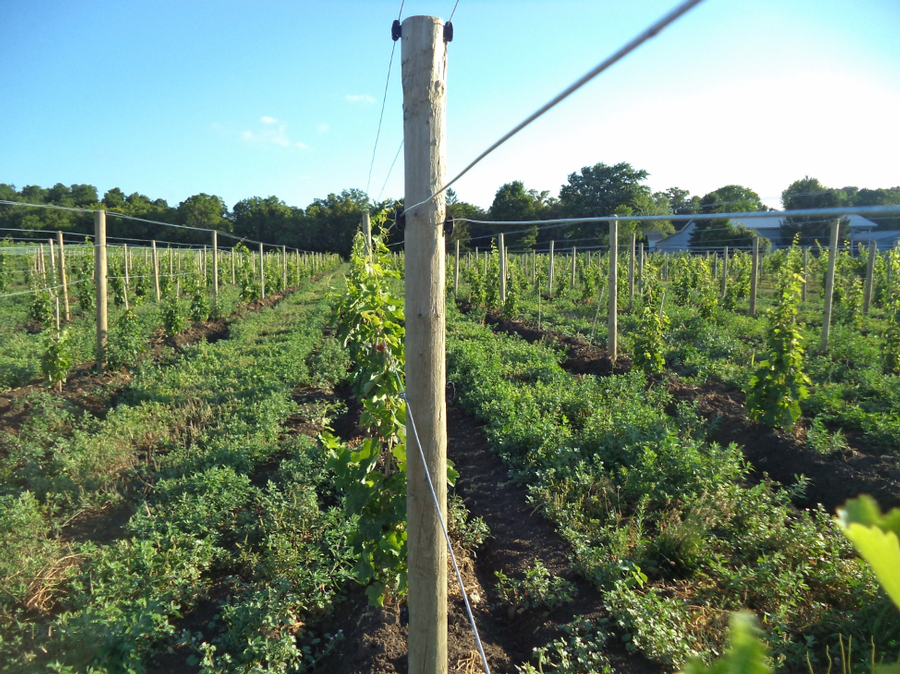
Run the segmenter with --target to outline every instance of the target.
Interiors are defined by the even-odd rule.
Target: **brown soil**
[[[717,381],[710,381],[701,386],[690,386],[669,374],[664,383],[676,401],[697,401],[699,414],[710,423],[708,439],[723,444],[738,443],[753,469],[752,478],[757,481],[764,479],[765,475],[785,485],[794,485],[801,474],[810,480],[804,494],[795,498],[796,505],[808,508],[820,503],[831,513],[848,499],[863,493],[872,495],[883,508],[900,506],[900,455],[866,447],[857,434],[847,434],[849,451],[828,455],[819,454],[809,449],[804,441],[805,429],[799,426],[796,436],[770,428],[749,419],[744,404],[744,393]],[[632,364],[625,356],[618,357],[614,371],[605,351],[577,339],[556,333],[540,331],[519,321],[505,319],[491,311],[484,321],[498,330],[519,335],[532,343],[543,339],[564,347],[568,356],[561,366],[576,375],[588,373],[602,376],[629,370]],[[667,412],[675,414],[675,404]]]
[[[525,488],[510,481],[507,466],[489,448],[481,426],[456,406],[448,406],[448,454],[460,475],[455,488],[474,517],[482,517],[491,531],[489,540],[475,555],[457,553],[461,574],[491,671],[499,674],[515,671],[514,667],[530,660],[534,648],[543,646],[563,634],[560,626],[581,615],[597,620],[607,616],[597,589],[571,571],[568,561],[571,551],[549,522],[527,504]],[[357,592],[318,629],[321,634],[343,631],[344,641],[316,667],[316,672],[401,674],[407,672],[407,609],[394,603],[381,609],[368,606],[363,592]],[[508,577],[519,578],[539,559],[552,574],[567,578],[577,586],[576,601],[548,613],[538,610],[518,611],[497,601],[495,571],[502,570]],[[448,566],[448,652],[449,672],[482,672],[481,661],[452,566]],[[628,653],[614,636],[610,641],[608,654],[618,671],[640,674],[659,674],[660,668],[642,657]]]

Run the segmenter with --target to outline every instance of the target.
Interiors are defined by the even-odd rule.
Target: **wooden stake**
[[[373,251],[370,214],[367,212],[362,214],[362,226],[366,250],[366,255],[371,259]]]
[[[98,209],[95,213],[95,267],[96,317],[96,369],[102,372],[104,368],[107,342],[108,338],[108,296],[107,285],[108,269],[106,237],[106,212]]]
[[[636,232],[631,234],[630,250],[628,270],[629,298],[629,304],[632,304],[635,292],[635,266],[636,244]]]
[[[265,296],[265,284],[264,261],[264,256],[263,245],[261,242],[259,245],[259,256],[260,260],[259,264],[260,286],[260,299],[263,299]]]
[[[576,285],[576,271],[577,249],[573,245],[572,251],[571,274],[570,284],[570,288],[574,289]]]
[[[868,256],[867,267],[864,291],[863,306],[863,313],[867,316],[869,313],[870,305],[873,292],[874,276],[874,271],[875,261],[877,257],[877,243],[870,240],[868,248]]]
[[[821,334],[820,349],[823,354],[827,349],[832,314],[834,283],[838,241],[838,233],[840,218],[834,220],[831,231],[829,251],[829,264],[826,279],[826,287],[824,301],[823,322]]]
[[[504,233],[499,233],[499,244],[500,254],[499,263],[500,267],[499,271],[500,281],[500,296],[501,304],[505,303],[506,299],[507,285],[507,266],[506,253],[504,239]]]
[[[460,242],[458,239],[455,243],[454,273],[454,297],[456,297],[458,293],[459,278],[460,264]]]
[[[722,273],[721,280],[721,296],[724,300],[727,290],[727,280],[728,258],[728,247],[725,245],[723,253]]]
[[[288,285],[288,278],[287,257],[286,246],[282,245],[282,261],[283,283],[283,290],[286,290]]]
[[[64,313],[66,322],[70,322],[69,298],[67,280],[67,276],[65,260],[64,243],[63,231],[57,231],[57,241],[59,249],[60,273],[60,282],[62,286],[63,296]]]
[[[161,300],[161,296],[159,272],[159,263],[157,246],[155,240],[151,241],[152,263],[156,301],[158,304]]]
[[[548,280],[548,296],[552,297],[553,286],[554,266],[554,251],[555,241],[551,241],[550,244],[549,265]]]
[[[614,365],[617,357],[617,295],[618,283],[617,270],[618,248],[618,221],[614,219],[609,222],[609,277],[608,336],[607,349],[610,360]]]
[[[407,207],[429,200],[406,213],[406,396],[440,509],[446,514],[447,463],[446,458],[444,234],[445,204],[444,194],[429,198],[443,186],[445,173],[446,49],[443,38],[443,22],[435,17],[413,16],[403,20],[401,53],[404,100],[405,200]],[[409,593],[408,670],[412,674],[443,674],[447,672],[447,554],[436,510],[415,441],[411,436],[407,453],[408,562]]]
[[[807,298],[807,287],[808,265],[808,256],[809,248],[804,246],[803,251],[802,274],[803,279],[801,289],[801,301],[805,302]]]
[[[219,259],[217,230],[213,230],[212,235],[213,270],[213,286],[214,296],[218,299],[219,291]]]
[[[754,236],[753,241],[751,268],[750,311],[751,316],[756,316],[756,310],[758,278],[759,256],[759,238]]]

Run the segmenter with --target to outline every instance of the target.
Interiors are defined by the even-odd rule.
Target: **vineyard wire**
[[[447,528],[434,487],[414,421],[413,411],[406,395],[404,384],[392,355],[387,351],[390,362],[390,366],[397,379],[400,390],[400,395],[403,399],[408,413],[410,424],[425,474],[427,483],[432,496],[436,511],[457,578],[470,623],[482,661],[485,674],[490,674],[490,670],[467,594],[464,585],[456,558],[450,539]]]
[[[427,203],[446,190],[482,160],[523,129],[582,87],[650,39],[658,35],[664,29],[699,4],[703,0],[686,0],[606,59],[592,69],[534,112],[479,155],[457,175],[424,201],[404,208],[404,213]],[[442,222],[434,226],[443,226]]]

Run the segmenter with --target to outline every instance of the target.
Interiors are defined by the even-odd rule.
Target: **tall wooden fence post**
[[[159,303],[161,299],[159,272],[159,262],[156,240],[151,241],[152,251],[152,262],[156,302]]]
[[[57,240],[59,251],[60,273],[60,283],[62,287],[63,295],[65,322],[70,322],[69,298],[66,266],[65,257],[63,231],[57,230]]]
[[[753,241],[751,267],[750,311],[750,316],[756,316],[756,308],[758,284],[759,250],[759,240],[758,236],[754,236]]]
[[[213,266],[213,287],[214,297],[218,300],[219,290],[219,262],[218,239],[218,232],[215,230],[212,231],[212,244]]]
[[[95,213],[95,264],[96,316],[96,366],[98,371],[102,371],[104,367],[108,334],[108,306],[107,279],[108,275],[107,262],[106,229],[106,212],[98,209]]]
[[[628,270],[629,300],[629,304],[633,303],[633,301],[635,290],[635,266],[636,244],[636,233],[633,232],[631,236],[630,250]]]
[[[617,263],[618,255],[618,221],[614,219],[609,222],[609,277],[608,334],[607,351],[612,363],[615,364],[617,353],[617,303],[618,281]]]
[[[808,262],[809,247],[803,247],[802,272],[801,302],[805,303],[807,298],[807,294]]]
[[[261,242],[259,245],[259,259],[260,257],[259,266],[260,290],[260,299],[263,299],[265,296],[265,281],[264,258],[263,244]]]
[[[372,257],[373,249],[372,251],[373,243],[372,245],[371,223],[370,214],[367,212],[362,214],[362,227],[366,249],[366,254],[368,258]]]
[[[443,186],[445,174],[445,137],[447,52],[444,40],[443,22],[436,17],[412,16],[403,20],[401,49],[404,104],[405,188],[404,202],[408,207],[429,200],[422,205],[412,207],[406,215],[405,241],[406,251],[406,396],[418,433],[418,437],[441,512],[446,513],[447,470],[446,457],[445,344],[445,244],[442,224],[445,219],[445,195],[431,196]],[[448,665],[447,638],[447,552],[437,512],[418,450],[411,446],[407,453],[408,578],[409,586],[408,671],[412,674],[446,674]]]
[[[834,282],[837,252],[838,242],[838,235],[840,218],[837,218],[832,224],[830,239],[829,254],[829,264],[826,279],[826,285],[824,301],[823,321],[821,334],[820,349],[822,353],[826,352],[828,343],[832,313]]]
[[[874,272],[875,262],[878,254],[877,249],[877,243],[874,241],[869,241],[867,267],[864,291],[863,306],[863,311],[865,315],[869,314],[871,299],[873,294],[874,276]]]
[[[460,242],[458,239],[455,243],[454,273],[454,297],[456,297],[458,293],[459,280],[460,262]]]
[[[500,266],[499,272],[500,278],[500,297],[501,305],[505,303],[507,290],[507,262],[504,235],[501,231],[499,234],[499,240],[500,258],[499,262]]]
[[[571,274],[570,284],[570,288],[573,289],[576,287],[576,268],[577,252],[577,248],[573,246],[572,251]]]
[[[551,240],[550,245],[549,259],[548,282],[548,296],[552,298],[553,287],[554,265],[554,251],[555,241]]]
[[[282,244],[282,265],[283,287],[282,285],[283,290],[286,290],[288,285],[288,272],[287,255],[286,246]]]
[[[727,282],[728,260],[729,251],[728,246],[725,246],[723,253],[722,271],[721,282],[721,296],[723,299],[726,297],[727,289]]]

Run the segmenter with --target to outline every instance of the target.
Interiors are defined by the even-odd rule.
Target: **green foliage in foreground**
[[[465,407],[485,422],[489,441],[511,465],[513,476],[528,485],[531,501],[551,518],[574,549],[576,570],[596,583],[629,646],[668,666],[679,667],[695,656],[711,662],[713,654],[724,651],[728,614],[747,606],[765,618],[765,638],[778,671],[806,670],[808,657],[815,665],[838,648],[838,634],[853,638],[861,657],[873,643],[878,654],[889,652],[900,639],[900,620],[872,577],[823,511],[797,511],[790,505],[791,493],[771,483],[744,486],[748,468],[738,447],[705,443],[703,423],[689,405],[679,405],[676,418],[665,414],[672,401],[666,392],[648,385],[640,371],[602,378],[570,376],[557,365],[560,355],[542,346],[494,333],[479,324],[451,316],[447,369]]]
[[[763,360],[749,382],[746,391],[746,403],[750,417],[772,426],[792,428],[801,415],[800,403],[807,398],[810,379],[803,371],[803,335],[797,321],[803,278],[799,272],[800,262],[799,249],[793,246],[782,269],[778,284],[778,294],[775,306],[770,310],[767,343],[769,355]]]
[[[324,505],[335,500],[328,473],[321,464],[321,451],[310,437],[289,435],[283,422],[300,412],[291,391],[311,379],[307,363],[319,344],[329,309],[320,283],[268,310],[250,314],[231,326],[230,339],[185,348],[180,356],[157,364],[149,362],[135,372],[133,382],[104,420],[75,417],[64,400],[40,390],[25,403],[30,414],[17,437],[1,437],[0,468],[0,659],[11,671],[144,672],[155,654],[180,644],[205,672],[294,671],[310,666],[338,641],[318,636],[312,627],[333,605],[351,574],[354,558],[347,542],[350,523],[341,509]],[[101,503],[135,512],[113,542],[65,541],[55,535],[76,512],[94,512]],[[222,598],[215,620],[193,633],[179,631],[179,619],[201,603],[213,587]],[[273,462],[278,468],[267,482],[260,467]],[[143,484],[146,494],[129,492],[129,484]]]

